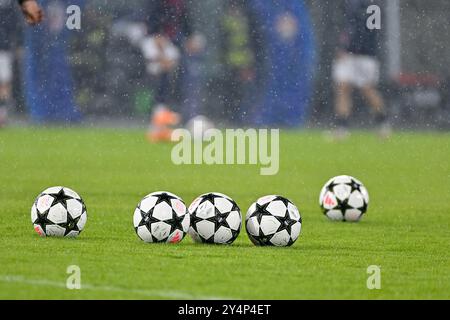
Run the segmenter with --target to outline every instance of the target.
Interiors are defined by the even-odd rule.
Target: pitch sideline
[[[154,297],[171,299],[192,300],[236,300],[228,297],[205,296],[192,294],[187,292],[168,290],[154,290],[132,289],[127,289],[119,287],[109,286],[99,286],[87,284],[82,284],[82,290],[100,291],[109,292],[118,292],[138,294],[150,298],[156,298]],[[54,281],[44,279],[40,280],[36,279],[28,279],[21,276],[7,275],[0,275],[0,282],[7,283],[16,283],[37,286],[43,286],[66,289],[66,283]]]

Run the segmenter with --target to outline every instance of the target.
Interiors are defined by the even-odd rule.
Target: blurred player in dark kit
[[[153,114],[151,122],[151,129],[148,134],[148,139],[153,142],[168,141],[171,139],[172,128],[178,126],[181,120],[179,114],[171,110],[178,101],[179,68],[183,51],[192,33],[190,17],[186,4],[184,0],[156,0],[147,2],[145,9],[147,13],[146,21],[150,36],[143,45],[144,56],[148,62],[147,70],[152,79],[151,82],[155,92],[154,97],[156,105]]]
[[[376,29],[372,30],[367,27],[367,19],[370,17],[366,14],[368,7],[376,3],[370,0],[345,0],[345,14],[346,24],[340,39],[340,47],[333,68],[333,78],[335,85],[336,100],[335,105],[337,128],[334,134],[334,138],[338,140],[348,137],[349,119],[351,115],[353,102],[352,97],[352,93],[354,88],[359,90],[372,109],[374,114],[376,123],[379,127],[380,136],[384,138],[389,137],[391,130],[383,98],[377,89],[380,76],[380,63],[377,56],[380,45],[379,39],[380,30]]]

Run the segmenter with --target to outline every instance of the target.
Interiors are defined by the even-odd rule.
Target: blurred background
[[[54,123],[122,124],[147,125],[156,110],[167,108],[179,114],[182,125],[197,116],[205,116],[218,126],[245,127],[253,126],[330,128],[336,124],[335,102],[336,94],[333,78],[333,63],[342,47],[350,24],[356,22],[348,17],[348,7],[361,1],[363,9],[374,3],[381,7],[381,29],[377,31],[376,57],[380,65],[379,87],[390,121],[395,128],[450,129],[450,21],[450,1],[394,0],[387,1],[329,0],[203,0],[148,0],[89,0],[39,0],[46,13],[45,22],[34,28],[25,26],[15,0],[0,0],[0,75],[2,103],[0,114],[3,124]],[[351,127],[369,127],[374,124],[366,100],[356,91],[352,95],[354,112],[351,117]],[[81,30],[69,30],[66,26],[66,7],[72,4],[81,6]],[[370,16],[363,10],[358,12],[364,20]]]

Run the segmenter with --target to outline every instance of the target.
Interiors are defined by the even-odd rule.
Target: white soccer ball
[[[156,192],[148,195],[138,204],[134,213],[133,221],[135,230],[139,238],[145,242],[150,243],[178,243],[182,241],[189,230],[190,224],[190,216],[182,199],[174,194],[167,192]]]
[[[246,228],[249,238],[255,245],[266,246],[276,246],[281,247],[290,246],[294,244],[301,233],[302,221],[301,215],[297,207],[290,201],[283,197],[274,195],[270,195],[261,198],[251,205],[246,216]]]
[[[224,194],[216,193],[208,193],[198,197],[190,206],[189,210],[191,217],[191,226],[189,230],[189,234],[194,241],[200,243],[223,244],[230,244],[234,242],[240,233],[242,221],[240,209],[234,200]]]
[[[212,129],[215,129],[215,126],[213,122],[208,118],[204,116],[200,115],[193,118],[187,122],[186,127],[186,128],[190,133],[193,139],[197,141],[209,140],[211,137]]]
[[[320,194],[319,203],[324,213],[330,220],[337,221],[341,221],[358,222],[367,211],[369,203],[369,195],[367,189],[360,181],[353,177],[345,175],[330,179],[323,188]]]
[[[74,191],[68,188],[59,186],[49,188],[42,192],[36,199],[31,209],[31,218],[35,231],[42,237],[48,236],[61,237],[77,237],[84,228],[87,220],[87,214],[86,207],[81,197]]]

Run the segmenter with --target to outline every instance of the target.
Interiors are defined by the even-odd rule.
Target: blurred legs
[[[385,114],[385,108],[384,101],[381,95],[377,89],[371,86],[367,86],[363,88],[362,87],[361,91],[363,95],[368,102],[370,106],[376,114]]]
[[[375,114],[375,120],[376,124],[379,128],[379,136],[384,139],[386,139],[390,137],[392,133],[392,128],[389,122],[387,111],[385,105],[383,98],[379,92],[375,87],[367,86],[361,89],[363,95],[368,102],[370,106],[373,110]]]
[[[337,127],[333,135],[333,139],[337,140],[341,140],[345,139],[349,136],[348,125],[348,120],[351,114],[353,106],[352,97],[352,87],[350,83],[344,82],[340,82],[336,84],[335,102],[336,122]]]

